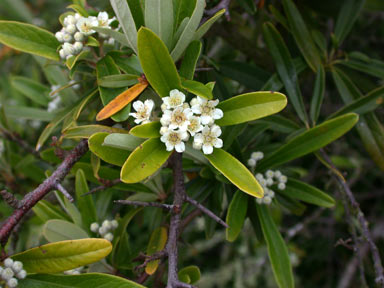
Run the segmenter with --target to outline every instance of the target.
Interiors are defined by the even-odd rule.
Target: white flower
[[[10,258],[8,258],[4,260],[4,266],[7,268],[12,268],[12,267],[14,263],[14,261]]]
[[[102,236],[104,236],[107,232],[108,234],[108,229],[106,229],[106,228],[102,226],[102,228],[101,226],[98,230],[98,233]]]
[[[266,196],[261,199],[263,199],[263,203],[268,205],[271,204],[272,200],[272,198],[268,196]]]
[[[64,42],[71,42],[73,39],[72,35],[68,33],[64,32],[63,38]]]
[[[274,175],[276,178],[280,178],[282,175],[282,173],[278,170],[276,170]]]
[[[266,183],[267,181],[267,186],[271,186],[275,183],[274,182],[272,178],[267,178]]]
[[[259,160],[263,159],[264,155],[263,152],[257,151],[259,152],[254,152],[251,154],[251,158],[256,159],[254,160]]]
[[[104,220],[102,224],[102,228],[103,226],[106,230],[110,230],[112,227],[110,221],[106,220]]]
[[[76,16],[70,15],[69,15],[65,17],[63,22],[64,24],[64,26],[73,25],[75,25],[77,21],[78,20],[74,17]]]
[[[75,16],[76,22],[82,18],[84,17],[82,16],[78,13],[75,13],[74,18]]]
[[[118,226],[118,221],[116,220],[112,220],[111,223],[112,229],[116,229]]]
[[[16,273],[20,272],[23,268],[23,266],[22,262],[18,261],[15,261],[12,266],[13,271]]]
[[[197,97],[198,103],[193,105],[192,108],[193,113],[200,115],[201,115],[201,121],[203,125],[212,124],[213,124],[214,121],[223,117],[223,112],[221,109],[215,108],[219,102],[219,100],[208,100],[201,97]]]
[[[91,224],[90,229],[92,232],[96,233],[100,227],[98,223],[95,222]]]
[[[255,159],[251,158],[249,159],[248,160],[248,166],[253,167],[257,166],[256,165],[256,161],[257,162]]]
[[[114,237],[112,233],[107,233],[103,238],[111,242],[112,242]]]
[[[190,122],[187,128],[191,136],[195,136],[195,134],[203,130],[203,126],[201,125],[201,121],[200,117],[192,116],[190,116],[188,120]]]
[[[202,148],[204,154],[212,154],[213,152],[213,147],[217,148],[221,148],[223,145],[223,141],[219,138],[218,138],[221,134],[221,128],[216,125],[211,126],[213,127],[205,126],[202,131],[202,132],[195,135],[194,138],[194,145],[195,149],[199,147]]]
[[[278,179],[279,182],[282,183],[286,183],[287,181],[287,177],[285,175],[281,175]]]
[[[66,58],[66,55],[64,49],[60,49],[59,54],[62,59]]]
[[[160,134],[163,135],[167,133],[169,129],[167,126],[162,126],[160,129]]]
[[[9,288],[13,288],[17,287],[18,283],[18,280],[16,278],[12,278],[7,281],[7,285]]]
[[[76,53],[76,50],[72,44],[68,43],[64,43],[63,46],[64,54],[65,52],[66,56],[73,55]]]
[[[76,32],[74,35],[74,37],[75,41],[79,41],[79,42],[83,41],[85,37],[84,34],[80,32]]]
[[[267,190],[266,191],[266,195],[272,198],[275,196],[275,192],[273,190],[269,189]]]
[[[160,120],[161,124],[164,126],[169,126],[170,129],[178,129],[178,128],[184,131],[186,131],[190,123],[189,118],[194,115],[190,108],[185,109],[182,107],[178,107],[172,111],[170,110],[165,110]]]
[[[106,12],[99,12],[98,16],[97,17],[98,22],[98,26],[104,28],[110,28],[110,24],[115,20],[115,17],[109,19],[108,13]]]
[[[65,27],[65,31],[70,34],[74,34],[77,30],[76,26],[72,24],[69,25]]]
[[[263,202],[263,198],[256,198],[256,202],[259,204],[262,204]]]
[[[18,273],[17,273],[16,277],[20,279],[24,279],[25,278],[27,274],[25,270],[22,270]]]
[[[64,42],[64,33],[60,31],[58,32],[56,32],[55,35],[56,39],[60,42],[62,42],[60,43]]]
[[[170,91],[170,96],[169,96],[162,98],[164,104],[166,105],[167,109],[175,108],[183,105],[185,101],[185,94],[180,91],[176,89],[174,89]]]
[[[52,101],[51,100],[48,104],[47,110],[48,112],[52,112],[58,108],[60,103],[61,103],[61,98],[59,97],[54,98]]]
[[[174,148],[177,152],[181,153],[185,151],[185,145],[183,141],[187,139],[188,139],[188,133],[185,131],[168,129],[168,131],[162,135],[163,136],[159,139],[166,145],[166,150],[171,152]]]
[[[12,269],[11,268],[7,268],[3,270],[1,274],[1,278],[6,281],[7,281],[13,277],[14,275],[14,273]]]
[[[79,31],[86,35],[90,35],[96,32],[93,29],[92,31],[92,27],[97,27],[99,23],[97,18],[93,16],[91,16],[87,18],[80,18],[77,23],[76,25]]]
[[[285,190],[286,186],[286,184],[284,183],[279,183],[278,185],[278,189],[281,190]]]
[[[138,100],[133,103],[133,108],[135,109],[136,113],[130,113],[129,115],[135,117],[133,118],[137,118],[133,121],[137,124],[144,123],[148,123],[151,115],[152,109],[154,108],[154,104],[153,100],[145,100],[144,104],[142,101]]]
[[[267,178],[272,178],[274,175],[274,171],[270,170],[267,170],[265,174]]]
[[[257,173],[255,176],[257,180],[261,180],[265,178],[264,177],[261,173]]]
[[[82,42],[75,42],[73,45],[73,46],[76,51],[76,53],[80,53],[82,51],[83,47],[83,46]]]

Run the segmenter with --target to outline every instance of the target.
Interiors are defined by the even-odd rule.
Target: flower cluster
[[[84,266],[83,266],[70,270],[69,270],[62,272],[66,275],[80,275],[82,271],[84,268]]]
[[[264,190],[264,197],[256,199],[257,203],[262,204],[267,204],[267,205],[271,204],[272,200],[275,196],[275,192],[269,187],[276,185],[279,190],[285,190],[287,180],[287,176],[283,175],[279,170],[273,171],[268,169],[264,174],[258,173],[255,176],[258,181]],[[264,155],[261,151],[257,152],[253,152],[250,159],[248,160],[248,164],[251,168],[255,168],[257,161],[263,159]]]
[[[111,220],[113,221],[105,220],[104,220],[101,226],[97,223],[95,222],[91,224],[90,229],[92,232],[97,233],[102,237],[107,240],[111,242],[112,242],[114,237],[112,232],[118,227],[118,223],[117,220]]]
[[[213,151],[213,147],[220,148],[223,146],[223,141],[218,137],[222,134],[219,126],[214,124],[214,121],[223,117],[223,111],[217,108],[218,100],[209,100],[199,97],[193,98],[189,104],[185,101],[186,96],[180,90],[175,89],[171,91],[169,96],[162,98],[163,102],[161,107],[163,114],[160,120],[162,127],[160,131],[162,136],[160,139],[166,146],[167,151],[175,150],[180,153],[185,151],[185,143],[192,135],[193,139],[193,148],[198,150],[202,149],[204,154],[211,154]]]
[[[64,26],[60,31],[55,34],[56,37],[59,42],[63,43],[62,47],[59,52],[61,59],[67,59],[72,56],[79,54],[83,49],[88,37],[96,32],[92,27],[110,28],[111,30],[110,24],[115,21],[115,17],[110,19],[107,12],[99,12],[98,17],[94,16],[84,17],[77,13],[74,15],[69,15],[65,17],[63,22]],[[100,36],[104,37],[107,35],[100,34]]]
[[[22,262],[18,261],[14,261],[10,258],[8,258],[3,261],[4,267],[0,267],[0,281],[3,280],[9,288],[12,288],[17,287],[18,283],[17,277],[19,279],[23,279],[25,278],[27,274],[25,270],[23,270],[23,266]]]

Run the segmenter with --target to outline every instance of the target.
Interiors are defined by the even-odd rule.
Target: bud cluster
[[[69,15],[65,17],[63,23],[63,27],[60,31],[55,34],[55,36],[59,42],[63,43],[62,47],[59,51],[60,57],[63,59],[67,59],[73,56],[78,54],[84,50],[88,37],[97,32],[92,28],[95,27],[107,28],[111,29],[110,24],[115,21],[115,17],[110,19],[107,12],[99,12],[98,17],[94,16],[84,17],[77,13],[73,15]],[[113,44],[113,37],[109,40],[108,40],[110,44]],[[99,35],[105,38],[107,36],[99,32]]]
[[[110,220],[104,220],[102,223],[101,227],[99,224],[100,223],[95,222],[91,224],[90,229],[93,232],[98,234],[103,238],[111,242],[112,242],[114,237],[112,232],[118,227],[118,221],[116,220],[108,221]]]
[[[255,199],[258,202],[256,203],[270,205],[276,193],[269,187],[276,185],[279,190],[286,190],[286,183],[288,179],[287,176],[283,175],[279,170],[274,171],[272,170],[267,170],[264,174],[258,173],[255,176],[258,181],[264,190],[264,197]],[[255,168],[258,161],[264,158],[264,153],[260,152],[253,152],[248,160],[248,164],[251,168]]]
[[[23,266],[22,262],[18,261],[14,261],[10,258],[8,258],[3,261],[4,267],[0,267],[0,282],[4,281],[7,286],[7,287],[12,288],[17,287],[18,283],[18,279],[24,279],[27,275],[27,271],[23,270]]]

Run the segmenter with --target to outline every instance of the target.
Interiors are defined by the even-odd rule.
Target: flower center
[[[204,106],[202,110],[202,114],[208,115],[211,114],[212,108],[208,106]]]
[[[170,104],[173,106],[177,106],[181,105],[181,103],[180,99],[179,99],[175,97],[171,97],[170,100]]]
[[[171,142],[173,144],[178,144],[176,143],[180,142],[180,138],[178,134],[176,133],[171,133],[168,138],[169,142]]]

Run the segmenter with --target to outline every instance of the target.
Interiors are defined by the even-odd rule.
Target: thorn
[[[0,194],[6,203],[10,206],[15,209],[18,209],[20,206],[20,201],[11,193],[5,190],[1,190],[3,191],[0,191]]]

